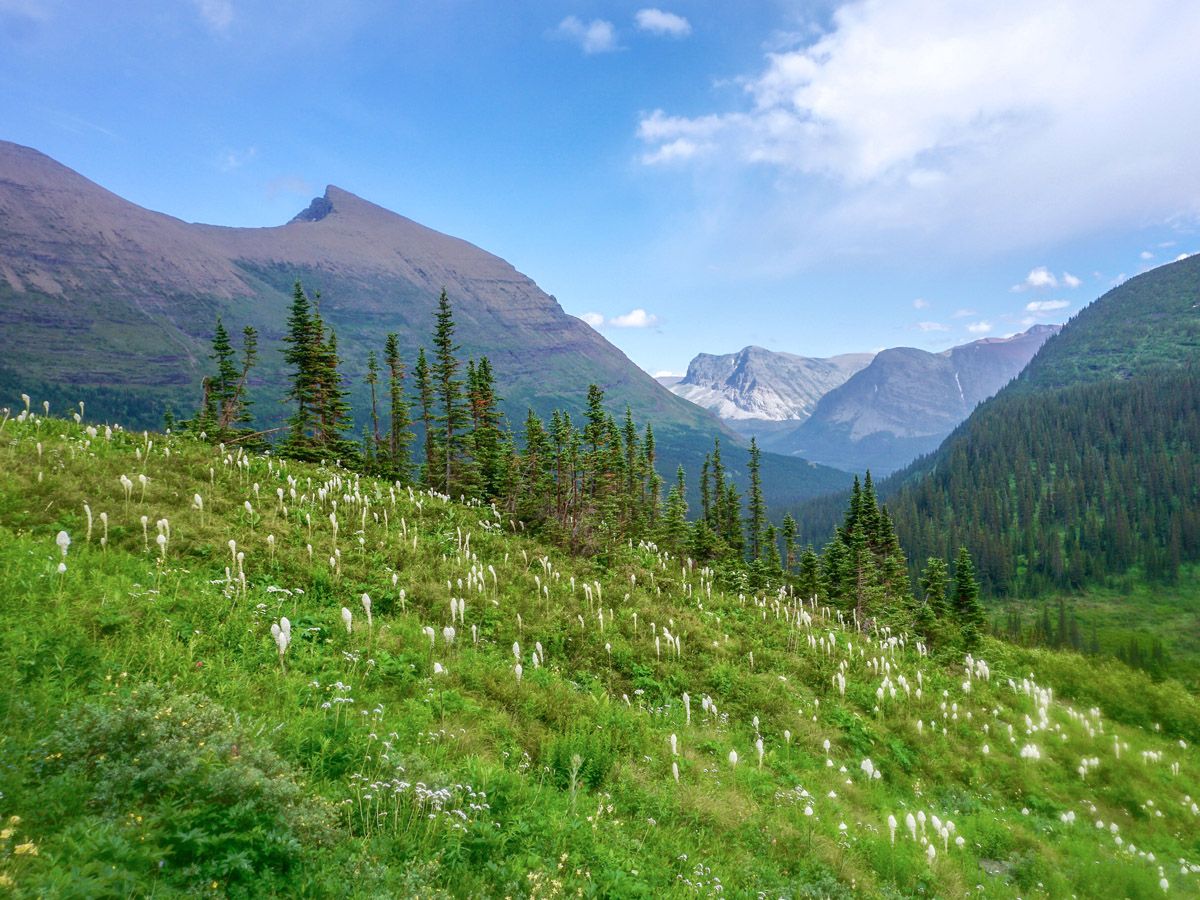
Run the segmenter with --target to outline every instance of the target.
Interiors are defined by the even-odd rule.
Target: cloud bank
[[[947,4],[933,0],[857,0],[835,11],[830,30],[815,40],[766,54],[762,69],[742,77],[732,107],[686,117],[657,108],[642,115],[638,128],[642,164],[653,167],[695,167],[697,200],[733,234],[752,229],[745,239],[775,253],[781,245],[814,255],[836,247],[872,247],[881,232],[914,246],[990,253],[1065,240],[1113,226],[1138,226],[1200,216],[1200,167],[1194,164],[1195,147],[1200,145],[1200,105],[1181,102],[1176,86],[1200,83],[1200,58],[1194,39],[1200,32],[1200,4],[1179,0],[1012,0],[1003,4]]]

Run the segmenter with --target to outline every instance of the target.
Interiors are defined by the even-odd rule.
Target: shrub
[[[237,894],[240,888],[261,892],[301,863],[305,850],[327,842],[333,818],[326,806],[304,794],[275,752],[249,742],[235,718],[202,696],[169,693],[152,684],[132,690],[112,705],[89,704],[64,714],[51,734],[38,745],[38,775],[77,793],[77,800],[101,823],[139,824],[145,830],[138,842],[157,846],[156,874],[179,887],[211,886],[214,881]],[[77,840],[72,853],[95,848],[98,855],[111,857],[114,843]],[[148,856],[120,853],[125,865],[148,865]]]

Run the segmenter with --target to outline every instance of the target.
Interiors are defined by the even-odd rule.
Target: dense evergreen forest
[[[1200,371],[1169,368],[1123,380],[1109,380],[1038,392],[1007,392],[984,405],[935,453],[881,483],[878,489],[894,517],[901,540],[916,556],[943,555],[956,546],[967,545],[975,555],[984,592],[993,596],[1035,596],[1052,590],[1072,590],[1132,571],[1151,581],[1168,584],[1177,578],[1181,565],[1200,556]],[[802,541],[827,531],[845,497],[828,497],[802,508]]]
[[[928,475],[912,482],[901,477],[885,487],[903,542],[918,552],[937,553],[939,549],[964,543],[975,552],[981,579],[988,593],[1030,595],[1052,588],[1075,588],[1136,567],[1150,580],[1170,582],[1177,576],[1181,564],[1200,555],[1200,372],[1193,368],[1007,398],[983,408],[960,435],[955,435]]]

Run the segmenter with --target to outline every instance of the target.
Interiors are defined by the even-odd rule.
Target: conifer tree
[[[979,596],[979,587],[976,580],[974,564],[966,547],[960,547],[955,566],[952,600],[953,612],[961,630],[965,647],[970,649],[977,645],[980,639],[985,618],[983,608]]]
[[[662,544],[673,552],[679,554],[685,551],[690,543],[689,527],[686,516],[687,512],[685,473],[682,465],[677,468],[676,481],[668,493],[662,524]]]
[[[656,446],[652,426],[647,422],[642,443],[643,476],[644,480],[643,499],[643,505],[647,512],[648,527],[653,527],[657,524],[661,499],[661,489],[662,481],[655,467],[656,457]]]
[[[302,458],[314,458],[314,435],[319,398],[320,342],[317,337],[311,304],[300,282],[296,280],[284,341],[287,346],[283,350],[285,363],[294,369],[287,398],[296,405],[288,424],[288,434],[282,449],[286,454]]]
[[[225,411],[234,398],[238,379],[238,371],[234,361],[235,355],[227,332],[220,317],[217,317],[212,344],[213,351],[210,358],[217,362],[217,374],[211,382],[212,388],[212,396],[218,419],[218,430],[223,433],[228,424],[223,424],[226,418]]]
[[[794,571],[796,564],[796,538],[798,529],[797,524],[791,513],[786,513],[782,523],[782,533],[784,544],[783,568],[785,573],[790,574]]]
[[[924,604],[928,607],[933,616],[938,619],[944,618],[948,610],[946,591],[949,583],[948,569],[945,561],[937,557],[930,557],[920,577],[920,585]]]
[[[371,418],[373,435],[372,442],[365,449],[364,455],[367,463],[375,472],[379,470],[378,463],[382,445],[377,402],[377,386],[379,378],[379,369],[377,356],[374,350],[369,350],[367,358],[367,367],[365,382],[369,387],[370,391]]]
[[[469,369],[468,388],[468,402],[471,414],[472,427],[471,438],[471,455],[474,461],[481,493],[484,498],[490,500],[500,496],[503,464],[503,448],[502,419],[498,407],[499,399],[496,395],[494,377],[490,362],[486,356]]]
[[[455,469],[462,467],[465,461],[464,449],[468,416],[463,395],[463,386],[458,374],[461,364],[456,355],[459,349],[453,339],[455,328],[451,307],[445,288],[439,296],[433,340],[434,348],[434,359],[431,370],[435,394],[440,407],[435,420],[438,427],[439,461],[438,486],[450,495],[457,486]]]
[[[385,342],[384,359],[388,372],[390,426],[387,439],[388,457],[386,471],[389,478],[405,483],[411,480],[411,460],[409,448],[412,440],[410,406],[404,390],[405,374],[399,350],[397,333],[389,333]]]
[[[434,416],[434,391],[431,373],[424,349],[420,347],[414,371],[416,382],[416,398],[423,430],[424,457],[422,471],[422,480],[426,487],[436,487],[439,474],[437,458]]]
[[[317,415],[318,430],[317,441],[321,454],[349,464],[357,457],[357,449],[354,442],[344,435],[352,426],[348,396],[340,371],[340,358],[338,354],[336,334],[331,331],[328,340],[324,340],[324,325],[318,313],[314,312],[314,327],[318,342],[318,381],[319,387]]]
[[[800,558],[798,581],[798,588],[801,598],[806,601],[823,596],[825,592],[822,588],[822,583],[819,558],[809,545],[803,552]]]
[[[751,437],[748,468],[750,477],[750,493],[748,499],[748,515],[746,520],[750,555],[751,560],[760,560],[762,556],[764,533],[766,525],[766,507],[762,492],[761,473],[761,455],[755,438]]]

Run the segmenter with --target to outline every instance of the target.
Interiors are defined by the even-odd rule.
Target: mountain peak
[[[327,188],[326,194],[313,199],[307,208],[303,210],[290,220],[289,224],[297,222],[316,222],[322,220],[334,210],[333,203],[329,200]]]

